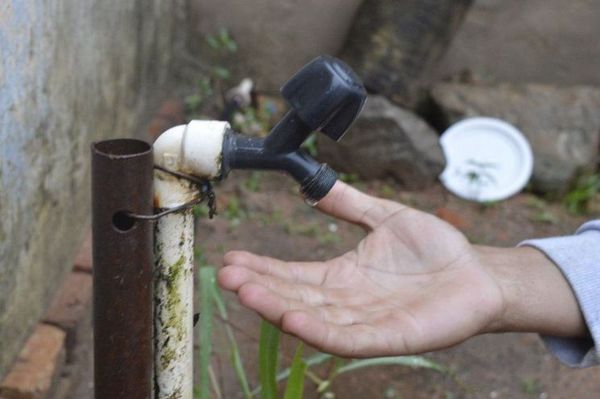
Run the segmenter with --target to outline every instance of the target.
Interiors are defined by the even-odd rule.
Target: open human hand
[[[438,218],[395,202],[369,196],[341,182],[337,182],[333,189],[318,205],[319,209],[335,217],[363,226],[368,233],[356,248],[336,258],[322,262],[288,262],[240,251],[228,252],[218,276],[220,285],[225,289],[236,292],[241,303],[292,334],[323,351],[349,357],[362,357],[419,353],[449,347],[479,333],[510,330],[531,330],[569,335],[582,334],[581,316],[567,284],[555,267],[548,268],[549,261],[533,248],[497,249],[472,246],[459,231]],[[531,278],[543,278],[550,290],[554,289],[566,296],[555,311],[563,310],[568,323],[559,325],[548,317],[529,313],[541,307],[527,299],[518,299],[525,287],[519,279],[515,282],[514,264],[517,259],[530,265]]]

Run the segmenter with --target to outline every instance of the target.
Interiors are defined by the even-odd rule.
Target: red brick
[[[90,310],[92,293],[92,276],[87,273],[74,271],[69,274],[56,294],[50,306],[44,319],[44,322],[54,325],[63,329],[67,334],[66,340],[67,362],[72,360],[72,352],[75,346],[80,341],[79,325],[82,323],[86,313]]]
[[[58,326],[66,330],[74,327],[80,319],[81,320],[90,303],[92,295],[92,276],[87,273],[75,271],[69,274],[58,291],[53,300],[44,319],[45,322]]]
[[[64,352],[65,332],[56,327],[45,324],[38,324],[33,333],[28,339],[17,358],[12,368],[0,385],[0,396],[9,399],[40,399],[45,398],[52,386],[53,381],[62,368],[64,360]]]
[[[80,244],[79,250],[75,257],[74,264],[75,269],[78,270],[90,273],[92,272],[93,263],[92,256],[92,235],[91,230],[92,229],[88,228],[85,234],[84,239]]]

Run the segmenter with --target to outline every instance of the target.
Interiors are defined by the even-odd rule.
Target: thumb
[[[397,202],[382,199],[366,194],[343,182],[338,180],[327,195],[317,204],[317,208],[327,214],[354,224],[360,225],[368,229],[374,229],[392,214],[407,207]]]

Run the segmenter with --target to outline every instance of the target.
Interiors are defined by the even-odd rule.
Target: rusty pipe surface
[[[139,214],[153,214],[153,155],[151,146],[146,142],[130,139],[118,139],[99,142],[92,145],[92,203],[93,249],[94,362],[95,398],[100,399],[147,399],[152,396],[153,354],[152,336],[153,326],[152,284],[153,266],[153,222],[129,218],[128,212]]]

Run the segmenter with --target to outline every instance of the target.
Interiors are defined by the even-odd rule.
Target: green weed
[[[317,136],[316,134],[312,134],[302,143],[301,148],[302,148],[312,156],[315,157],[318,155],[317,140]]]
[[[554,224],[558,223],[558,219],[555,214],[548,210],[548,204],[544,200],[540,198],[535,196],[530,196],[526,203],[527,207],[535,211],[529,215],[529,220],[539,223]]]
[[[356,183],[360,181],[360,177],[356,174],[352,173],[339,173],[338,175],[339,179],[346,183],[351,184],[352,184]]]
[[[521,382],[522,392],[529,396],[536,397],[537,397],[541,394],[543,390],[540,383],[538,379],[532,378],[524,378]]]
[[[234,228],[240,225],[243,220],[247,219],[248,216],[246,211],[242,207],[238,198],[233,196],[228,199],[228,201],[225,209],[223,213],[225,217],[229,222],[229,227]]]
[[[248,190],[252,192],[257,192],[260,190],[260,186],[261,172],[257,171],[253,171],[250,176],[244,183],[244,187]]]
[[[594,197],[600,194],[600,173],[596,173],[594,174],[581,176],[577,181],[573,189],[565,196],[564,201],[568,211],[574,214],[579,215],[587,213],[590,202]]]
[[[203,71],[203,76],[197,80],[195,91],[184,98],[184,103],[188,114],[194,114],[204,107],[209,100],[214,94],[219,92],[218,88],[222,86],[223,82],[229,80],[231,76],[230,70],[224,66],[227,58],[237,51],[237,45],[226,29],[220,29],[216,34],[206,36],[206,41],[213,52],[214,64],[206,67]]]

